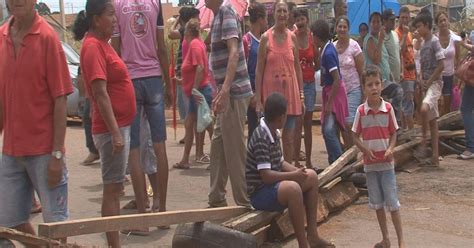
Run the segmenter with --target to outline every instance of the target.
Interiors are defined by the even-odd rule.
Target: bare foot
[[[383,240],[378,243],[374,245],[374,248],[390,248],[391,245],[389,240]]]
[[[308,238],[308,243],[309,243],[311,248],[334,248],[336,247],[334,243],[331,242],[321,238],[314,239]]]

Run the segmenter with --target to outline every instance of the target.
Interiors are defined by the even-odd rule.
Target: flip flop
[[[209,155],[205,154],[203,155],[195,160],[197,161],[195,162],[202,164],[208,164],[210,163],[210,159]]]
[[[176,169],[190,169],[190,165],[188,163],[187,165],[183,164],[180,162],[177,163],[172,166],[172,167]]]
[[[162,230],[166,230],[170,229],[170,226],[168,225],[164,225],[160,226],[157,226],[158,229]],[[159,207],[155,208],[150,211],[153,213],[157,213],[159,212],[158,209]]]

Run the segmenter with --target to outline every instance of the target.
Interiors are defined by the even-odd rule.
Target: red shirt
[[[308,36],[308,47],[305,49],[299,49],[299,61],[301,66],[303,78],[304,83],[305,82],[314,82],[315,80],[315,75],[314,62],[315,54],[313,44],[312,34],[310,33]]]
[[[43,18],[36,14],[30,31],[23,39],[16,56],[10,34],[9,26],[14,22],[14,17],[0,27],[0,95],[3,113],[3,124],[4,132],[3,153],[12,156],[30,156],[47,154],[52,152],[53,146],[54,104],[55,98],[72,93],[73,89],[64,52],[56,33]]]
[[[181,70],[182,80],[182,87],[184,92],[187,96],[191,96],[192,91],[196,74],[197,66],[200,65],[204,67],[204,74],[199,87],[200,88],[207,86],[210,80],[209,75],[209,67],[206,49],[205,43],[199,38],[195,38],[190,42],[188,50],[186,55],[183,61]]]
[[[92,126],[92,134],[108,133],[109,131],[98,109],[97,103],[92,93],[92,84],[94,80],[105,80],[107,85],[107,92],[109,96],[115,118],[119,127],[124,127],[131,124],[136,114],[136,105],[134,89],[125,64],[106,40],[101,40],[90,34],[87,34],[83,42],[81,53],[81,68],[85,83],[87,92],[91,97],[93,103]]]

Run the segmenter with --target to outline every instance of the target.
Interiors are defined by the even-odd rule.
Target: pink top
[[[157,29],[163,29],[164,27],[161,4],[159,0],[115,0],[115,6],[117,21],[114,31],[113,37],[120,37],[121,43],[120,51],[121,57],[125,63],[132,79],[155,76],[161,76],[161,69],[156,50],[156,37]]]
[[[338,55],[339,59],[339,63],[342,77],[344,81],[347,92],[349,92],[356,88],[360,88],[360,82],[359,75],[357,71],[355,61],[355,57],[362,53],[362,51],[358,43],[352,39],[349,39],[349,43],[348,47],[344,51],[344,52]],[[334,44],[336,47],[338,40]]]
[[[287,99],[287,115],[302,115],[302,106],[300,98],[298,82],[294,65],[295,60],[293,52],[293,44],[290,31],[286,29],[287,37],[286,43],[278,44],[274,41],[273,34],[273,27],[266,32],[268,37],[267,52],[265,68],[263,74],[262,92],[264,101],[270,94],[276,92],[281,93]]]

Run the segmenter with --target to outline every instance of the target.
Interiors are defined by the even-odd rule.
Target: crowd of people
[[[170,75],[161,2],[153,0],[87,0],[86,9],[78,14],[73,30],[76,40],[81,41],[80,72],[87,100],[83,118],[89,155],[83,163],[87,165],[100,159],[103,185],[102,216],[120,215],[120,196],[129,171],[135,196],[134,205],[138,213],[146,213],[149,203],[145,174],[153,192],[151,212],[166,212],[169,167],[166,149],[165,101],[171,99],[171,80],[177,81],[177,101],[185,129],[183,157],[172,168],[189,170],[192,145],[196,139],[195,160],[199,163],[209,163],[210,181],[208,203],[210,208],[227,206],[225,185],[230,178],[234,202],[238,205],[268,211],[281,211],[288,208],[299,247],[335,247],[319,235],[316,222],[319,168],[311,162],[313,113],[316,109],[316,78],[322,86],[321,128],[330,165],[355,144],[363,153],[369,196],[369,207],[375,210],[383,239],[374,247],[390,247],[385,210],[390,211],[400,247],[404,247],[404,243],[395,175],[393,154],[398,130],[413,129],[416,119],[422,126],[422,145],[415,155],[428,160],[427,165],[440,166],[437,117],[460,107],[465,126],[467,151],[459,155],[461,159],[474,159],[474,87],[458,80],[454,75],[462,57],[462,49],[474,53],[473,41],[459,36],[449,29],[448,14],[441,12],[433,16],[423,11],[412,21],[408,7],[400,7],[398,18],[392,9],[371,13],[368,24],[359,25],[360,37],[356,40],[351,38],[346,2],[338,0],[334,3],[335,21],[317,20],[310,24],[309,12],[283,0],[275,1],[271,14],[261,3],[251,2],[248,10],[250,23],[248,32],[243,32],[243,23],[232,6],[222,0],[206,0],[206,6],[215,14],[207,39],[201,39],[199,10],[183,6],[167,37],[180,41],[174,79]],[[1,190],[0,214],[0,226],[10,227],[32,234],[36,233],[29,221],[32,204],[36,209],[34,190],[38,193],[45,223],[68,220],[68,189],[64,142],[66,130],[66,98],[73,90],[61,44],[55,32],[34,9],[35,0],[7,1],[11,17],[0,29],[0,75],[1,121],[4,140],[0,172],[0,185],[11,190]],[[200,108],[210,108],[214,114],[213,120],[200,127]],[[120,247],[119,232],[107,232],[108,246]],[[210,154],[203,153],[206,130],[211,138]],[[149,235],[149,228],[122,231],[127,234]],[[453,100],[462,88],[463,94],[460,106]],[[273,16],[274,24],[269,28],[268,16]],[[427,148],[429,130],[432,149]],[[302,131],[305,151],[301,151]]]

